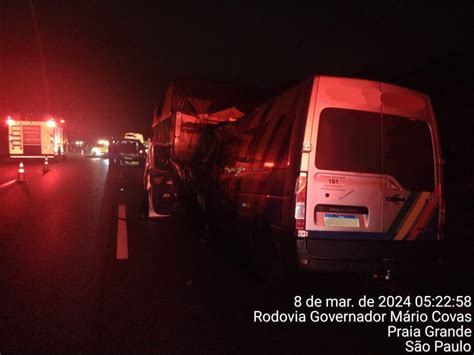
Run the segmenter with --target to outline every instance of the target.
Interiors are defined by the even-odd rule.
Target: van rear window
[[[326,108],[321,113],[318,133],[318,137],[316,155],[316,165],[318,169],[328,170],[345,171],[368,173],[380,173],[381,169],[381,138],[380,113],[334,108]]]
[[[410,191],[434,191],[434,164],[432,142],[430,129],[426,122],[418,120],[414,120],[403,117],[383,114],[384,136],[384,151],[383,170],[385,174],[395,177],[404,188]]]
[[[392,176],[408,191],[434,191],[434,162],[431,133],[427,122],[398,116],[361,111],[333,108],[326,108],[321,112],[316,153],[316,165],[317,169],[340,171],[384,174]]]

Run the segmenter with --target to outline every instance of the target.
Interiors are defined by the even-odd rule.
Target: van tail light
[[[305,218],[306,202],[307,180],[307,172],[301,172],[296,182],[295,191],[295,224],[297,230],[305,230]]]

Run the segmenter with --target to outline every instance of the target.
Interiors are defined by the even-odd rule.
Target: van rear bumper
[[[434,267],[446,256],[446,246],[444,241],[383,241],[361,240],[333,240],[309,239],[297,238],[296,244],[297,267],[304,270],[319,271],[342,271],[365,272],[383,272],[389,269],[393,271],[408,271],[414,268]]]

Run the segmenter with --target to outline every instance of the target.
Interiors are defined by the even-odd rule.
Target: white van
[[[211,218],[222,235],[234,229],[228,222],[235,224],[257,251],[253,253],[260,263],[291,251],[299,268],[314,270],[338,270],[383,271],[401,266],[433,260],[439,256],[439,241],[443,239],[443,229],[445,210],[442,195],[442,162],[438,130],[430,99],[424,94],[382,82],[339,77],[317,76],[303,82],[262,105],[256,110],[217,132],[219,141],[213,166],[217,174],[207,187],[207,203]]]

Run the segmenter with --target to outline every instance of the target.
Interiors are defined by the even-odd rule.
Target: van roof
[[[432,121],[432,116],[431,103],[428,95],[414,90],[380,81],[373,81],[365,79],[325,76],[316,76],[314,79],[318,82],[318,101],[324,101],[325,106],[343,107],[348,105],[363,110],[396,114],[412,118]]]
[[[276,117],[271,113],[273,105],[283,106],[289,109],[291,105],[306,105],[313,90],[317,90],[317,100],[325,107],[335,107],[357,109],[367,111],[388,113],[416,119],[422,119],[430,122],[434,121],[429,97],[422,93],[410,89],[379,81],[373,81],[364,79],[321,75],[317,75],[306,79],[275,97],[266,101],[233,124],[225,126],[215,132],[219,139],[224,139],[235,134],[240,131],[245,131]]]

